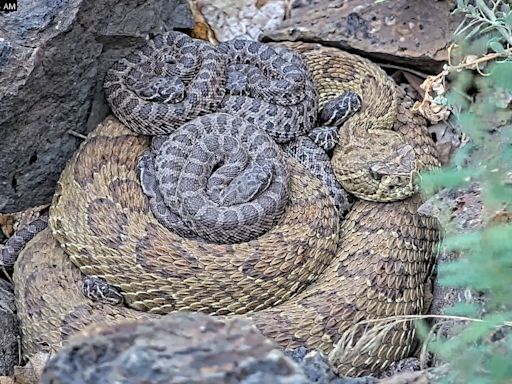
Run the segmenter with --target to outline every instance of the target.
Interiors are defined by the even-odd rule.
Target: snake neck
[[[350,118],[341,125],[338,130],[339,136],[339,140],[338,145],[345,146],[358,141],[359,140],[364,139],[371,135],[373,130],[378,129],[383,130],[381,129],[387,130],[392,129],[384,122],[376,122],[369,118],[368,117],[368,112],[362,111]]]

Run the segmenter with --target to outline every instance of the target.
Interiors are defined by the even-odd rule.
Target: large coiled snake
[[[269,118],[264,128],[258,125],[258,113],[280,113],[281,109],[262,107],[262,101],[251,101],[253,124],[227,108],[232,101],[203,100],[201,94],[219,93],[218,84],[207,84],[216,78],[205,74],[197,95],[186,89],[199,77],[187,76],[185,82],[170,86],[160,78],[178,73],[180,65],[213,71],[216,58],[230,54],[228,47],[215,49],[204,44],[191,49],[181,34],[168,34],[168,38],[186,53],[206,49],[207,60],[189,62],[188,56],[166,62],[169,66],[138,95],[150,105],[136,100],[115,82],[115,75],[133,66],[125,61],[117,65],[106,80],[106,90],[113,107],[156,117],[167,114],[161,103],[173,103],[180,110],[178,122],[168,124],[158,119],[144,127],[135,118],[119,117],[129,126],[135,123],[144,134],[153,126],[172,134],[150,140],[130,130],[114,118],[108,118],[89,135],[61,175],[50,212],[50,228],[38,234],[26,247],[15,265],[14,279],[25,354],[59,348],[68,337],[92,323],[110,322],[130,318],[149,318],[177,310],[202,311],[219,315],[245,315],[251,317],[261,331],[284,347],[308,346],[330,353],[345,332],[357,321],[422,313],[425,309],[424,296],[438,235],[436,220],[416,213],[422,199],[415,194],[411,178],[420,170],[438,165],[433,145],[421,118],[412,116],[408,109],[412,101],[374,64],[356,56],[310,44],[291,44],[300,51],[313,74],[320,93],[321,114],[328,113],[329,101],[347,91],[355,91],[362,100],[361,110],[344,122],[332,162],[337,178],[353,193],[368,200],[403,200],[387,203],[357,201],[339,228],[338,212],[328,190],[304,166],[282,152],[270,138],[292,142],[311,129],[309,118],[289,126],[296,131],[280,132]],[[410,322],[403,322],[389,329],[373,348],[361,349],[350,360],[331,353],[331,360],[342,374],[359,375],[375,372],[408,355],[413,347],[414,329]],[[264,83],[269,88],[306,89],[306,96],[285,99],[284,115],[297,119],[317,103],[307,97],[308,80],[294,54],[286,53],[272,63],[272,51],[257,44],[246,50],[264,58],[268,64],[257,69],[266,76],[277,68],[293,75]],[[129,307],[92,301],[82,295],[82,274],[99,276],[121,291]],[[220,83],[225,82],[228,93],[244,98],[254,75],[246,62],[234,62],[231,76],[219,69]],[[184,102],[183,95],[189,96],[205,110],[183,117],[190,103]],[[160,37],[144,49],[148,57],[166,44]],[[149,80],[134,72],[130,81],[147,85]],[[299,102],[299,113],[289,111]]]

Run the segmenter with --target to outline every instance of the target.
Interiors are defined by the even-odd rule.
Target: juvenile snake
[[[181,173],[176,188],[184,187],[184,180],[197,186],[198,181],[186,178],[206,168],[217,180],[203,182],[198,190],[204,202],[234,199],[233,207],[258,198],[288,173],[287,192],[278,187],[281,196],[289,196],[283,210],[273,197],[256,206],[274,205],[277,216],[269,229],[256,238],[238,240],[237,228],[224,227],[223,232],[231,232],[238,242],[221,244],[186,236],[198,225],[181,215],[183,236],[167,229],[150,212],[151,199],[143,193],[139,178],[138,164],[142,154],[166,152],[165,148],[180,148],[157,139],[152,152],[147,138],[138,136],[111,117],[91,133],[62,173],[50,212],[50,230],[44,230],[26,246],[16,265],[14,274],[18,311],[22,326],[24,351],[28,354],[44,349],[58,349],[67,338],[89,324],[155,316],[177,310],[203,311],[219,315],[245,315],[250,317],[261,331],[283,347],[292,348],[303,345],[329,353],[351,325],[361,320],[422,313],[426,308],[424,298],[429,274],[433,264],[433,249],[439,238],[436,220],[416,213],[421,200],[412,187],[414,172],[437,165],[433,143],[427,133],[424,120],[409,111],[412,101],[381,71],[367,60],[332,49],[306,44],[297,46],[314,75],[324,110],[329,98],[340,96],[345,82],[359,91],[366,130],[359,128],[358,113],[350,118],[340,131],[340,144],[334,149],[333,166],[337,176],[345,169],[358,177],[345,181],[360,197],[365,187],[370,199],[391,195],[403,200],[385,204],[369,201],[357,201],[340,228],[334,202],[320,181],[295,160],[280,154],[265,136],[252,136],[255,149],[268,148],[277,154],[270,167],[260,163],[251,151],[248,166],[259,169],[252,192],[219,187],[229,176],[225,153],[207,166],[210,146],[198,142],[199,150],[191,149],[189,169]],[[392,328],[377,345],[349,360],[331,354],[331,362],[345,375],[363,375],[383,369],[393,362],[408,355],[413,348],[414,328],[408,321]],[[130,308],[111,306],[88,300],[80,292],[81,272],[87,275],[98,275],[121,290]],[[197,131],[213,135],[210,143],[220,143],[218,127],[226,123],[203,125],[204,117],[188,118],[188,133],[180,138],[184,142]],[[176,175],[163,172],[159,177],[156,165],[154,176],[165,184]],[[207,118],[232,123],[238,118],[215,114]],[[251,122],[246,121],[236,134],[252,133]],[[176,189],[166,195],[173,207],[177,198]],[[313,57],[329,61],[330,65],[317,65]],[[382,116],[396,119],[389,125],[381,121]],[[330,78],[328,92],[320,80]],[[194,215],[200,210],[189,201],[190,209]],[[379,112],[379,108],[393,112],[390,117]],[[348,158],[357,164],[338,164]],[[353,139],[358,133],[362,138],[359,143]],[[382,138],[391,144],[391,148],[383,145]],[[388,99],[399,94],[398,102]],[[179,130],[169,137],[180,137]],[[350,152],[351,144],[358,156]],[[187,201],[176,204],[182,208]]]
[[[159,137],[153,140],[152,150],[146,152],[139,162],[143,190],[150,198],[153,213],[165,226],[181,236],[220,243],[234,243],[250,241],[268,231],[281,216],[288,199],[288,172],[282,152],[274,141],[264,132],[246,120],[223,113],[217,113],[200,117],[184,125],[167,138]]]
[[[222,43],[216,48],[205,42],[193,39],[184,34],[172,31],[157,36],[140,50],[115,63],[106,74],[104,86],[107,99],[117,117],[135,132],[150,135],[169,134],[184,123],[198,116],[217,111],[235,114],[262,128],[277,142],[286,142],[312,129],[316,119],[317,99],[314,82],[301,57],[294,51],[280,47],[275,49],[267,45],[256,42],[237,40]]]

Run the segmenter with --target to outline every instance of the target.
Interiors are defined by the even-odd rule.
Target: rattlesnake
[[[349,206],[344,191],[336,180],[323,150],[314,143],[305,143],[297,150],[294,140],[312,130],[316,121],[318,97],[312,76],[302,58],[294,51],[282,46],[271,47],[262,43],[240,40],[221,43],[217,50],[203,41],[195,40],[182,33],[172,31],[156,37],[141,49],[116,62],[106,74],[104,87],[107,99],[118,118],[135,132],[153,135],[169,134],[182,124],[200,115],[217,111],[234,114],[256,125],[269,134],[278,143],[290,143],[285,149],[297,159],[305,158],[304,165],[327,185],[340,211],[345,211]],[[165,216],[154,212],[165,223]],[[305,138],[300,138],[301,145]]]
[[[193,39],[182,33],[173,31],[157,36],[141,49],[116,62],[107,73],[104,85],[106,96],[117,117],[135,132],[150,135],[171,133],[182,124],[198,116],[215,111],[221,111],[239,116],[264,129],[276,142],[286,142],[312,129],[316,119],[317,97],[313,79],[299,55],[292,50],[281,48],[274,49],[267,45],[256,42],[238,40],[222,43],[216,48],[203,41]]]
[[[181,127],[171,135],[165,138],[159,137],[153,140],[152,150],[145,153],[139,161],[143,191],[149,196],[153,214],[168,228],[181,236],[221,243],[234,243],[250,241],[268,231],[281,216],[288,198],[288,170],[284,163],[284,156],[274,141],[260,129],[243,119],[223,113],[215,113],[195,119]]]
[[[247,314],[260,330],[284,347],[292,348],[303,345],[329,353],[351,325],[361,320],[420,313],[425,310],[424,294],[433,259],[432,252],[438,238],[437,221],[415,212],[422,200],[418,195],[388,204],[366,201],[357,201],[339,229],[337,211],[328,192],[315,177],[294,159],[285,156],[281,162],[289,176],[287,205],[268,231],[250,241],[227,244],[217,244],[180,236],[164,227],[150,212],[150,199],[142,192],[138,171],[139,158],[149,149],[149,139],[136,135],[113,118],[109,118],[90,134],[62,173],[50,212],[50,230],[44,230],[26,247],[16,265],[14,274],[18,311],[21,320],[24,352],[29,354],[42,349],[58,348],[70,335],[92,323],[135,318],[148,318],[176,310],[204,311],[218,315]],[[434,148],[421,118],[412,116],[406,107],[411,100],[369,61],[332,49],[301,45],[306,62],[318,77],[333,75],[324,69],[315,67],[314,54],[351,67],[347,74],[359,88],[365,116],[373,120],[372,109],[380,107],[366,101],[399,92],[398,113],[393,132],[372,132],[375,136],[392,138],[396,155],[404,156],[408,180],[404,183],[385,172],[400,168],[400,163],[388,167],[381,161],[393,157],[390,153],[380,155],[369,168],[353,157],[358,176],[373,180],[368,187],[370,199],[386,193],[402,199],[413,192],[411,180],[412,172],[437,165]],[[341,373],[359,375],[377,371],[410,353],[414,336],[413,326],[408,321],[392,328],[374,349],[366,350],[353,360],[340,359],[338,354],[331,355],[331,360]],[[88,300],[81,293],[81,272],[100,276],[121,290],[130,308],[111,306]],[[349,148],[355,135],[360,134],[365,147],[373,142],[366,132],[352,128],[357,114],[346,122],[339,148]],[[334,171],[349,166],[336,164],[344,156],[351,156],[350,152],[339,155],[335,147]],[[347,182],[357,194],[362,195],[360,177]],[[205,118],[195,116],[187,120],[192,130]],[[380,96],[375,93],[381,83],[393,88]],[[364,159],[385,149],[380,147],[358,155]],[[389,185],[403,185],[400,193],[389,189]],[[215,119],[236,119],[216,114]],[[332,70],[342,72],[344,67],[334,66]],[[327,96],[339,96],[342,89]],[[411,148],[414,164],[410,164]]]

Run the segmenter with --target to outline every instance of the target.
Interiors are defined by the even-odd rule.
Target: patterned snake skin
[[[198,116],[217,111],[221,111],[242,117],[268,132],[276,142],[286,142],[312,129],[316,120],[317,98],[314,82],[301,57],[294,51],[280,47],[274,49],[262,43],[239,40],[222,43],[216,47],[178,32],[171,31],[156,37],[140,50],[117,62],[107,73],[104,85],[106,97],[116,116],[134,132],[150,135],[170,134],[184,123]]]
[[[221,43],[218,48],[220,52],[224,53],[228,59],[228,94],[222,102],[222,111],[238,115],[268,132],[271,137],[278,143],[284,143],[308,132],[314,127],[317,115],[317,95],[313,79],[302,59],[295,51],[281,47],[272,47],[261,43],[239,40]]]
[[[184,123],[200,115],[212,112],[218,108],[225,94],[226,86],[226,59],[216,48],[203,41],[195,40],[184,34],[177,32],[169,32],[157,36],[141,49],[116,62],[107,72],[104,82],[105,95],[113,111],[124,124],[135,132],[147,135],[168,134]]]
[[[159,137],[153,140],[152,151],[147,151],[140,161],[141,181],[144,192],[150,197],[150,204],[156,217],[168,228],[181,236],[219,243],[233,243],[249,241],[268,231],[281,216],[287,201],[288,173],[282,152],[277,145],[266,133],[247,121],[224,113],[216,113],[198,118],[184,125],[171,135],[165,138]]]
[[[348,119],[340,131],[340,149],[334,148],[333,167],[336,173],[350,166],[337,163],[343,158],[352,156],[347,148],[354,144],[358,157],[355,166],[349,170],[358,180],[346,182],[361,196],[364,179],[372,179],[367,188],[369,199],[392,195],[403,200],[386,204],[369,201],[357,201],[339,228],[337,211],[333,200],[320,181],[294,159],[278,156],[270,167],[252,157],[247,166],[257,170],[256,176],[242,173],[230,180],[246,179],[251,187],[241,192],[236,182],[228,188],[219,187],[232,177],[230,165],[221,159],[233,157],[239,160],[246,155],[231,150],[239,145],[218,137],[222,129],[231,129],[237,118],[222,114],[210,116],[211,125],[202,116],[189,122],[188,134],[192,143],[194,134],[212,135],[211,141],[199,142],[192,148],[178,130],[166,139],[154,139],[151,149],[147,138],[136,135],[113,118],[109,118],[91,133],[62,173],[50,211],[50,226],[29,242],[15,265],[14,277],[24,352],[29,354],[42,350],[56,350],[73,334],[90,324],[119,321],[128,318],[148,318],[178,310],[202,311],[219,315],[248,315],[262,332],[287,349],[302,346],[324,350],[341,374],[364,375],[384,369],[391,363],[410,354],[414,343],[414,327],[409,321],[390,328],[373,348],[362,350],[352,359],[344,359],[332,351],[349,327],[363,320],[422,313],[427,309],[424,298],[439,236],[436,220],[417,213],[422,198],[413,194],[412,172],[437,166],[435,150],[422,118],[411,115],[412,101],[369,61],[336,50],[304,43],[297,47],[315,76],[322,108],[347,89],[336,84],[337,78],[351,78],[362,100],[362,114],[376,123],[370,127],[377,139],[372,141],[367,132],[359,132],[356,124],[359,113]],[[190,183],[185,191],[196,190],[203,201],[231,201],[234,206],[271,207],[278,213],[270,229],[252,240],[223,244],[198,240],[187,232],[209,233],[203,221],[194,222],[181,212],[203,213],[185,198],[179,203],[179,215],[172,211],[185,234],[181,235],[164,227],[151,212],[150,206],[166,200],[176,202],[181,182]],[[121,290],[128,307],[107,305],[89,300],[81,294],[82,274],[99,276]],[[167,147],[187,151],[191,161],[186,165],[174,190],[167,190],[157,197],[156,185],[177,175],[158,170],[166,160],[159,160],[157,155],[168,153]],[[241,137],[250,137],[258,151],[278,151],[265,136],[256,135],[250,123],[239,128]],[[274,187],[283,193],[279,177],[288,173],[287,204],[280,209],[277,197],[250,205]],[[393,112],[394,127],[379,126],[379,108]],[[230,240],[238,240],[237,227],[221,229]],[[150,197],[143,193],[139,177],[139,159],[143,178],[149,175],[149,183],[144,185]],[[244,217],[230,218],[227,207],[222,213],[210,213],[204,217],[220,216],[236,222]],[[314,56],[329,59],[330,65],[316,66]],[[206,171],[211,173],[200,181],[187,177]],[[362,134],[362,146],[352,141],[355,134]],[[389,139],[390,148],[381,145],[381,138]],[[379,105],[368,103],[369,96],[380,101]],[[219,155],[212,154],[211,143],[217,147]],[[277,163],[284,165],[285,170],[278,171]],[[363,168],[362,159],[371,163]],[[398,94],[398,101],[388,99]]]
[[[48,226],[48,215],[44,215],[31,222],[26,226],[17,231],[12,235],[1,250],[0,248],[0,266],[10,270],[13,267],[17,257],[27,243],[29,241]]]
[[[363,100],[361,109],[343,124],[339,132],[340,140],[334,150],[332,161],[335,177],[347,191],[362,199],[381,202],[394,201],[406,198],[416,191],[414,180],[419,170],[438,165],[434,148],[418,137],[428,154],[421,163],[415,153],[415,142],[407,142],[399,133],[391,131],[397,118],[397,100],[394,82],[377,66],[366,59],[335,49],[328,49],[318,45],[290,42],[285,45],[300,52],[313,74],[320,96],[319,104],[320,110],[319,116],[330,115],[329,109],[337,102],[336,98],[345,91],[353,91]]]

